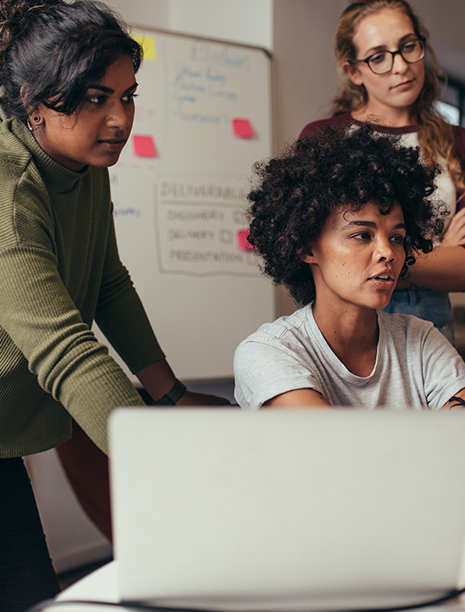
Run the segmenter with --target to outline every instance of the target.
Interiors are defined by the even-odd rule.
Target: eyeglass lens
[[[397,52],[384,51],[376,54],[370,57],[368,63],[372,71],[376,74],[383,74],[389,72],[392,68],[394,61],[394,55],[398,52],[407,63],[415,63],[421,60],[424,55],[424,45],[422,41],[418,40],[412,40],[402,45]]]

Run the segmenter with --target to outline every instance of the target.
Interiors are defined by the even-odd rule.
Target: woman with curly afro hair
[[[256,184],[249,195],[250,242],[263,260],[263,272],[277,284],[285,285],[301,308],[292,315],[264,325],[238,347],[235,357],[236,398],[241,407],[255,409],[262,406],[283,407],[382,406],[438,409],[460,405],[465,398],[465,365],[453,347],[432,324],[410,315],[384,313],[381,309],[387,305],[399,277],[407,277],[409,266],[433,249],[433,241],[442,231],[447,210],[431,198],[438,169],[431,169],[420,161],[419,149],[401,146],[395,137],[379,135],[367,125],[351,132],[330,126],[317,135],[295,142],[279,157],[255,165]]]

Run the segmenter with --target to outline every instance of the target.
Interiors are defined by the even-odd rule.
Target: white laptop
[[[465,411],[325,410],[264,410],[246,413],[237,409],[122,409],[115,411],[110,420],[111,478],[114,540],[121,600],[211,610],[339,610],[412,604],[439,597],[459,585],[465,521]]]

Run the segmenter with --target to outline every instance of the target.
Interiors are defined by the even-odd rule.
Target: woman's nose
[[[121,130],[125,130],[131,126],[132,122],[133,114],[133,110],[125,108],[122,104],[115,104],[111,111],[107,117],[106,124],[109,127],[115,127]]]
[[[395,252],[393,248],[391,241],[387,239],[380,239],[376,246],[375,257],[377,261],[382,261],[391,262],[395,260]]]
[[[403,73],[407,70],[409,65],[404,59],[400,53],[396,53],[393,58],[393,63],[392,72],[399,73]]]

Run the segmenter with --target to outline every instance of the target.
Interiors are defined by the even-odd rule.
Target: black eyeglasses
[[[388,51],[380,51],[362,60],[352,60],[348,63],[354,64],[359,63],[366,63],[374,74],[380,75],[385,74],[391,71],[394,63],[394,56],[397,54],[401,55],[405,62],[410,64],[419,62],[425,55],[425,42],[421,39],[408,40],[403,44],[394,52]]]

